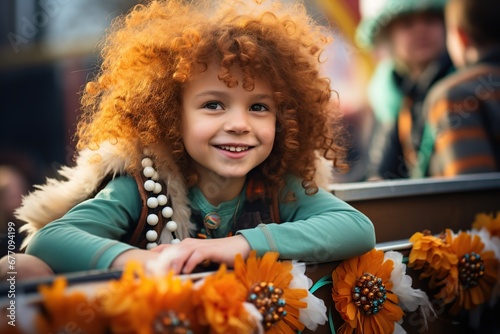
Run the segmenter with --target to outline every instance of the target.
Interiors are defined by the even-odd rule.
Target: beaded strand
[[[178,227],[176,222],[170,219],[173,215],[173,209],[168,205],[168,187],[167,190],[167,195],[161,193],[163,189],[162,185],[158,182],[159,176],[153,165],[152,158],[146,157],[142,159],[141,164],[143,168],[143,174],[147,179],[144,183],[144,188],[148,194],[147,205],[149,209],[149,213],[146,220],[148,224],[153,228],[148,231],[146,233],[146,238],[148,241],[147,248],[148,250],[158,246],[157,242],[159,237],[158,233],[153,229],[158,224],[159,220],[158,214],[161,210],[162,217],[169,220],[166,225],[166,229],[172,234],[172,239],[171,243],[175,244],[180,242],[175,233]]]

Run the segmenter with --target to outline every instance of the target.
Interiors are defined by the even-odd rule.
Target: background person
[[[422,161],[421,167],[413,172],[418,175],[427,174],[433,176],[452,176],[463,174],[500,171],[500,27],[497,14],[500,9],[500,2],[493,0],[450,0],[446,7],[447,45],[451,58],[459,71],[440,81],[431,91],[425,103],[425,110],[429,123],[429,136],[428,145],[421,148],[420,154]]]
[[[454,70],[446,51],[445,32],[443,9],[446,0],[409,0],[405,1],[395,0],[361,0],[362,19],[357,29],[357,39],[360,47],[371,48],[378,53],[380,60],[368,88],[368,97],[375,116],[375,125],[368,155],[367,179],[389,179],[409,177],[408,171],[416,162],[425,123],[422,111],[423,100],[434,83]]]

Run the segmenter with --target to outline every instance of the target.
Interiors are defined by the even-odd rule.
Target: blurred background
[[[1,0],[0,5],[0,202],[0,222],[14,221],[12,211],[20,205],[21,196],[31,190],[35,184],[43,183],[46,177],[54,177],[57,170],[61,165],[72,165],[74,154],[74,130],[79,111],[80,91],[99,66],[99,41],[114,17],[126,12],[139,1],[128,0]],[[350,157],[353,167],[348,174],[336,177],[338,182],[357,181],[362,178],[365,155],[365,146],[369,138],[372,121],[371,113],[365,102],[365,87],[373,69],[372,57],[354,45],[353,41],[360,14],[358,0],[313,0],[305,1],[312,16],[333,31],[335,41],[327,51],[324,73],[331,78],[333,88],[338,92],[341,110],[352,135]]]

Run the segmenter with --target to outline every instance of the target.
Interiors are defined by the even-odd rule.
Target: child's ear
[[[468,48],[466,47],[470,46],[471,41],[469,36],[465,31],[464,29],[459,26],[455,29],[457,30],[457,35],[460,43],[464,48]]]

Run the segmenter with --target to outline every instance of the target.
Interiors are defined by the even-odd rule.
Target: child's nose
[[[228,132],[241,133],[245,133],[250,131],[250,125],[249,114],[247,110],[243,108],[236,108],[227,113],[227,119],[224,126],[224,130]]]

